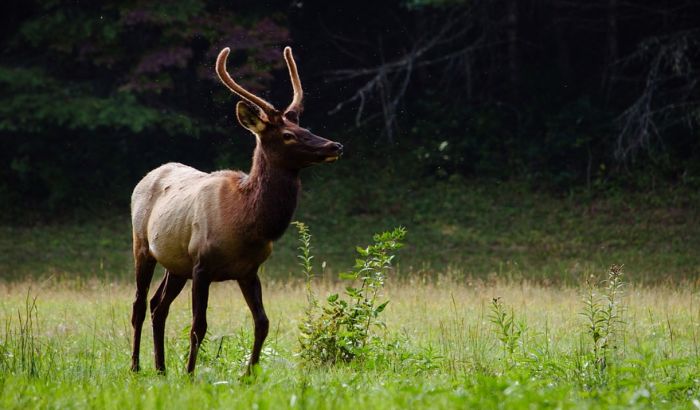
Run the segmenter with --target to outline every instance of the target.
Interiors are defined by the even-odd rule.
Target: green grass
[[[700,195],[689,190],[662,188],[650,193],[608,192],[601,194],[573,193],[565,196],[534,190],[525,183],[464,180],[456,177],[445,180],[422,179],[398,170],[407,168],[389,163],[382,170],[362,170],[354,159],[329,166],[317,167],[303,177],[305,186],[296,218],[306,223],[314,234],[316,262],[327,261],[327,272],[337,273],[354,264],[351,249],[370,238],[373,233],[402,225],[407,227],[409,235],[401,260],[401,273],[408,275],[429,275],[446,271],[455,276],[486,278],[491,276],[577,284],[589,271],[603,271],[612,263],[623,263],[632,274],[631,281],[649,283],[698,277],[700,270]],[[44,225],[0,225],[0,277],[13,279],[31,277],[132,278],[130,222],[127,209],[118,209],[106,217],[84,215],[79,219]],[[265,266],[270,277],[296,277],[296,240],[292,229],[277,243],[272,256]]]
[[[700,360],[698,356],[699,296],[693,287],[633,287],[626,289],[624,329],[604,371],[599,370],[591,353],[592,347],[583,315],[582,291],[577,288],[494,281],[457,282],[444,277],[428,285],[391,278],[385,293],[391,302],[384,313],[387,329],[383,337],[390,343],[385,352],[361,361],[334,367],[304,367],[297,355],[298,324],[303,315],[305,299],[303,283],[266,279],[265,297],[272,330],[265,346],[260,376],[252,382],[239,379],[252,341],[250,315],[234,283],[214,284],[209,311],[209,334],[193,380],[184,374],[190,306],[186,291],[172,306],[166,333],[167,376],[158,376],[153,369],[150,328],[146,325],[142,349],[142,374],[129,372],[131,286],[100,281],[76,282],[17,282],[0,287],[0,397],[0,409],[53,408],[253,408],[266,409],[289,408],[594,408],[607,407],[690,408],[700,397]],[[499,297],[525,327],[512,355],[504,353],[496,327],[489,320],[491,298]],[[321,294],[337,289],[329,282],[321,283]],[[28,322],[27,315],[36,296],[36,310]]]
[[[562,196],[531,189],[526,183],[419,179],[399,173],[391,163],[380,172],[359,171],[352,161],[320,168],[305,176],[305,189],[296,218],[311,226],[319,295],[341,290],[335,275],[353,265],[355,245],[368,243],[372,233],[403,225],[409,230],[394,274],[388,279],[385,339],[389,344],[382,353],[354,363],[332,367],[304,367],[298,355],[298,324],[303,316],[306,299],[296,256],[297,239],[293,228],[280,240],[261,273],[271,329],[263,354],[261,375],[253,382],[240,380],[252,340],[251,317],[235,283],[214,284],[209,311],[209,334],[193,380],[184,375],[191,312],[187,288],[173,305],[167,327],[167,376],[157,376],[153,370],[150,326],[146,325],[142,345],[143,373],[133,375],[129,370],[131,327],[129,320],[133,291],[129,217],[125,208],[110,214],[43,224],[0,225],[0,408],[336,408],[589,408],[608,407],[689,408],[700,406],[700,308],[697,287],[700,261],[700,198],[697,193],[669,188],[650,193],[574,193]],[[624,331],[617,337],[603,368],[595,354],[584,312],[582,283],[592,275],[600,279],[612,263],[624,264],[629,287],[625,291]],[[492,298],[498,298],[507,317],[500,331],[492,322]],[[511,317],[517,328],[506,325]]]

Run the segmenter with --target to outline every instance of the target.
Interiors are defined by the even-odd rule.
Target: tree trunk
[[[563,6],[554,0],[552,10],[552,16],[557,52],[557,60],[561,77],[564,83],[570,83],[572,78],[569,49],[567,44],[566,33],[566,23],[563,14]]]
[[[608,88],[608,92],[615,75],[615,64],[619,57],[618,34],[618,0],[608,0],[607,9],[607,51],[606,62],[607,67],[603,67],[602,76],[603,86]]]
[[[508,52],[508,62],[509,78],[512,90],[512,94],[517,100],[519,85],[519,70],[518,47],[518,0],[507,0],[507,30]]]

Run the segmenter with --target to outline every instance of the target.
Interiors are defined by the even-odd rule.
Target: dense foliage
[[[245,85],[281,106],[291,98],[280,50],[287,43],[295,47],[307,96],[304,124],[347,145],[349,155],[363,154],[368,168],[400,156],[422,176],[442,178],[453,174],[504,179],[525,178],[555,189],[596,188],[622,184],[647,189],[665,181],[696,186],[700,183],[700,141],[696,130],[700,97],[697,82],[700,4],[691,0],[663,3],[651,0],[574,2],[562,0],[409,0],[337,2],[238,1],[233,4],[216,0],[75,2],[55,0],[6,3],[2,17],[0,63],[0,207],[7,209],[30,208],[63,211],[76,205],[101,208],[112,203],[124,207],[133,184],[150,168],[173,159],[210,170],[222,166],[246,167],[253,140],[232,119],[234,97],[213,79],[213,60],[222,46],[233,48],[230,71]]]
[[[221,127],[227,118],[222,102],[230,102],[230,95],[217,85],[213,68],[215,56],[223,45],[233,48],[232,69],[247,86],[258,91],[269,85],[274,71],[284,65],[276,50],[290,40],[284,17],[278,14],[258,14],[249,6],[246,14],[224,9],[216,2],[196,0],[159,3],[145,1],[80,3],[58,0],[18,5],[5,19],[14,28],[3,44],[3,57],[0,66],[0,191],[6,206],[24,198],[42,202],[54,209],[74,205],[84,200],[111,200],[128,192],[128,187],[150,167],[172,159],[208,165],[217,155],[216,144],[225,133]]]

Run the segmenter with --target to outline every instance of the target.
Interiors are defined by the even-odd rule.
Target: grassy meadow
[[[53,281],[11,283],[0,287],[0,323],[4,323],[0,364],[0,408],[270,408],[503,408],[692,407],[700,397],[700,363],[698,359],[700,314],[698,293],[691,287],[627,287],[621,301],[626,308],[624,319],[604,368],[596,361],[585,317],[581,289],[499,281],[456,282],[445,278],[433,282],[407,281],[387,286],[384,293],[391,302],[383,315],[388,329],[380,335],[388,342],[385,352],[356,362],[328,367],[303,366],[296,355],[299,320],[306,300],[301,282],[269,281],[264,292],[272,326],[262,360],[262,370],[254,382],[240,378],[252,339],[252,322],[235,283],[214,285],[209,310],[209,336],[192,381],[184,372],[190,314],[189,298],[181,296],[172,307],[166,334],[168,375],[159,377],[154,371],[149,327],[145,326],[141,374],[132,374],[129,370],[131,328],[129,318],[132,289],[129,285],[93,281],[78,284]],[[497,328],[491,321],[491,302],[499,296],[523,330],[511,353],[504,349]],[[324,293],[337,286],[329,282],[318,284],[317,291]]]
[[[337,274],[353,265],[355,246],[368,243],[373,233],[404,224],[409,232],[380,298],[391,301],[380,315],[387,327],[374,330],[383,347],[354,362],[329,366],[304,364],[299,355],[299,327],[307,305],[294,228],[287,231],[261,272],[266,306],[271,325],[257,379],[240,378],[252,341],[252,320],[236,283],[213,284],[208,313],[209,332],[193,379],[183,372],[189,343],[190,301],[187,288],[172,306],[166,330],[167,376],[158,376],[153,369],[152,342],[148,318],[142,341],[142,373],[129,372],[130,356],[132,284],[129,220],[124,210],[108,215],[89,215],[48,223],[0,225],[0,408],[164,408],[574,408],[627,407],[640,408],[700,408],[700,300],[696,280],[700,271],[700,201],[694,192],[670,190],[651,193],[575,193],[560,195],[534,190],[521,183],[493,183],[448,179],[427,184],[393,174],[390,167],[373,182],[351,181],[349,191],[340,183],[341,166],[310,176],[296,217],[311,226],[316,294],[322,298],[347,286]],[[602,283],[611,264],[624,264],[624,287],[611,301],[604,299],[609,290]],[[590,290],[586,283],[595,285],[596,330],[592,330]],[[607,308],[615,311],[603,327]],[[162,273],[158,267],[152,290]],[[501,308],[495,312],[494,298]]]
[[[314,250],[317,264],[326,261],[329,275],[343,271],[354,263],[354,247],[369,242],[372,234],[402,225],[410,232],[398,262],[400,271],[408,275],[431,276],[447,273],[457,277],[528,279],[547,283],[580,284],[587,273],[604,271],[612,264],[624,264],[634,283],[653,283],[695,279],[700,272],[700,194],[694,190],[664,187],[648,192],[621,191],[613,189],[563,193],[539,190],[525,182],[502,182],[486,180],[468,180],[455,176],[444,179],[425,178],[411,173],[405,164],[388,162],[384,168],[357,171],[362,159],[354,158],[304,173],[302,194],[295,218],[306,223],[314,236]],[[46,277],[118,280],[132,280],[131,234],[127,203],[111,212],[102,211],[55,219],[50,222],[26,222],[24,217],[0,223],[0,277],[9,280]],[[271,258],[263,265],[269,278],[299,278],[296,235],[290,231],[276,243]]]

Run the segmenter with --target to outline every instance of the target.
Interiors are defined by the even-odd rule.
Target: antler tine
[[[284,51],[284,55],[289,71],[291,81],[294,93],[292,102],[289,106],[286,111],[294,111],[298,114],[300,114],[303,108],[302,104],[303,96],[303,91],[298,73],[296,64],[292,54],[292,50],[291,47],[285,47]]]
[[[231,50],[227,47],[222,49],[217,58],[216,65],[216,71],[220,79],[230,90],[239,95],[239,96],[261,108],[268,115],[278,112],[270,103],[246,90],[232,79],[226,69],[227,58]]]

